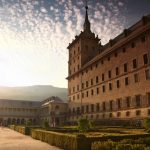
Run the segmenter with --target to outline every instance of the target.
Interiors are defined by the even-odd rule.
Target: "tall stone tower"
[[[91,31],[91,25],[88,16],[88,6],[85,7],[86,10],[85,19],[83,27],[83,31],[77,36],[75,36],[75,39],[70,43],[68,47],[67,47],[69,51],[68,72],[68,78],[67,76],[68,82],[68,91],[69,105],[71,112],[74,112],[79,114],[81,113],[82,101],[82,92],[83,86],[84,86],[82,81],[83,69],[89,61],[93,58],[99,53],[98,51],[98,47],[100,39],[93,33]]]

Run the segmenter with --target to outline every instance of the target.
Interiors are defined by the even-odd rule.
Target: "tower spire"
[[[85,5],[86,12],[84,26],[84,31],[89,32],[91,32],[90,27],[90,23],[88,17],[88,9],[87,0],[86,1],[86,7]]]

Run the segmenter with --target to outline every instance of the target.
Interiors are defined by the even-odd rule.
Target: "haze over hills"
[[[29,86],[15,87],[0,87],[0,99],[5,99],[22,100],[39,101],[43,100],[51,96],[57,96],[64,100],[65,102],[67,99],[67,89],[65,88],[60,88],[49,85],[37,85],[33,86]]]

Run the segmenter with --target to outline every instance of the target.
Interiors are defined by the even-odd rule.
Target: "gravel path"
[[[20,133],[14,131],[7,128],[1,128],[0,126],[0,150],[60,150],[60,149],[49,145],[46,143],[42,142],[38,140],[33,139],[29,136],[26,136]]]

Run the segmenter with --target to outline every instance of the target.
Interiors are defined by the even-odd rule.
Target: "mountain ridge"
[[[32,86],[20,86],[14,87],[0,86],[0,99],[4,99],[19,100],[24,100],[37,101],[41,101],[49,97],[53,96],[57,96],[61,98],[62,100],[66,101],[67,99],[67,88],[63,88],[57,87],[50,85],[34,85]]]

